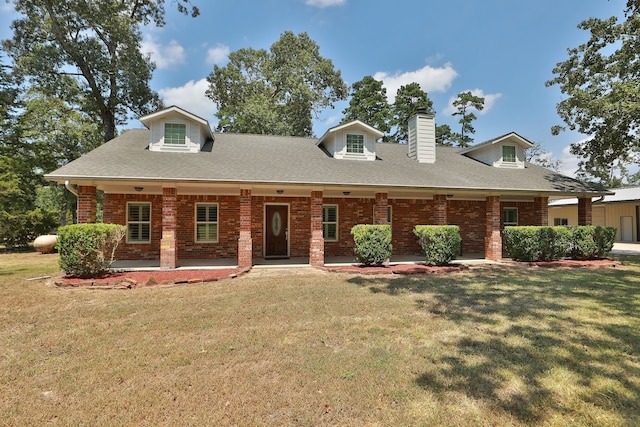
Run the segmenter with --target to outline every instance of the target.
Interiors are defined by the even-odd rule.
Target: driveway
[[[611,254],[624,255],[640,255],[640,243],[615,243],[611,252]]]

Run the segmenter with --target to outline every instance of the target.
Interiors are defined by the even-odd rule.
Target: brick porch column
[[[447,212],[447,195],[437,194],[433,196],[434,205],[433,222],[434,225],[448,225]]]
[[[578,198],[578,225],[592,225],[592,200],[589,196],[589,198]]]
[[[548,197],[535,197],[534,200],[534,217],[535,215],[534,221],[535,221],[534,225],[539,226],[548,226]]]
[[[177,266],[177,246],[176,242],[177,226],[177,188],[163,188],[162,203],[162,238],[160,244],[160,269],[175,269]]]
[[[84,223],[96,223],[96,216],[97,208],[96,201],[97,189],[93,186],[78,186],[77,211],[77,221],[79,224]]]
[[[486,223],[485,246],[485,258],[491,260],[500,260],[502,256],[501,217],[501,213],[500,196],[486,196]]]
[[[310,259],[310,264],[315,267],[319,267],[324,266],[324,249],[323,226],[322,222],[323,216],[323,210],[322,206],[323,202],[323,191],[312,191],[310,200],[311,234],[309,253]]]
[[[378,224],[385,225],[389,223],[388,218],[388,193],[376,193],[375,196],[374,214],[373,223]]]
[[[239,212],[240,226],[238,244],[238,266],[242,268],[252,268],[252,244],[251,227],[252,223],[251,212],[251,206],[252,198],[250,189],[240,189],[240,207]]]

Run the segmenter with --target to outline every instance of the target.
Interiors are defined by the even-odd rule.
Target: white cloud
[[[309,6],[312,6],[322,8],[333,6],[338,6],[346,4],[346,0],[306,0],[305,4]]]
[[[149,54],[159,70],[160,69],[168,68],[173,65],[181,64],[185,63],[185,49],[174,40],[171,40],[168,45],[160,45],[151,34],[146,34],[141,44],[141,48],[140,49],[143,54]]]
[[[206,63],[213,65],[219,65],[225,62],[230,54],[230,50],[228,46],[220,44],[217,44],[216,47],[210,48],[208,49]]]
[[[175,87],[163,88],[158,91],[166,106],[175,105],[203,118],[207,119],[213,127],[213,123],[214,115],[217,110],[213,101],[205,96],[205,91],[208,89],[209,85],[206,79],[201,79],[197,81],[191,80],[179,87]]]
[[[382,81],[386,89],[389,102],[394,102],[397,91],[400,87],[414,82],[420,84],[421,89],[426,92],[445,92],[451,85],[453,81],[458,75],[450,63],[446,63],[443,67],[435,68],[428,65],[415,71],[403,72],[392,74],[382,71],[375,73],[373,77],[377,80]]]
[[[483,115],[488,113],[502,96],[502,93],[489,94],[485,94],[482,89],[475,89],[471,90],[464,90],[460,92],[465,92],[470,91],[472,95],[484,98],[484,107],[482,111],[476,111],[479,115]],[[453,103],[456,99],[458,95],[450,97],[447,107],[442,111],[446,114],[450,115],[456,112],[457,110],[453,105]]]
[[[580,160],[579,158],[570,152],[570,145],[565,146],[562,151],[560,172],[565,175],[575,177],[576,173],[578,170],[578,164]],[[586,138],[574,143],[577,144],[581,144],[585,142],[591,138]]]

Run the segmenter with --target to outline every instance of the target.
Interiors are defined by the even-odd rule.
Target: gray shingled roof
[[[148,150],[150,132],[145,129],[130,130],[70,163],[47,175],[48,179],[58,181],[87,179],[96,180],[175,181],[198,182],[303,184],[421,188],[438,188],[468,190],[489,190],[493,189],[553,193],[564,195],[571,193],[598,193],[594,189],[573,179],[528,163],[525,169],[495,168],[460,154],[458,148],[438,147],[435,164],[418,163],[407,156],[407,146],[396,144],[376,144],[377,161],[336,160],[315,145],[317,139],[292,137],[215,133],[215,141],[205,146],[205,150],[199,153],[152,152]]]

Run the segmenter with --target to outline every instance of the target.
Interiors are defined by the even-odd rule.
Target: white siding
[[[409,157],[421,163],[434,163],[436,159],[435,121],[433,116],[418,114],[411,117],[408,123],[408,143]]]

